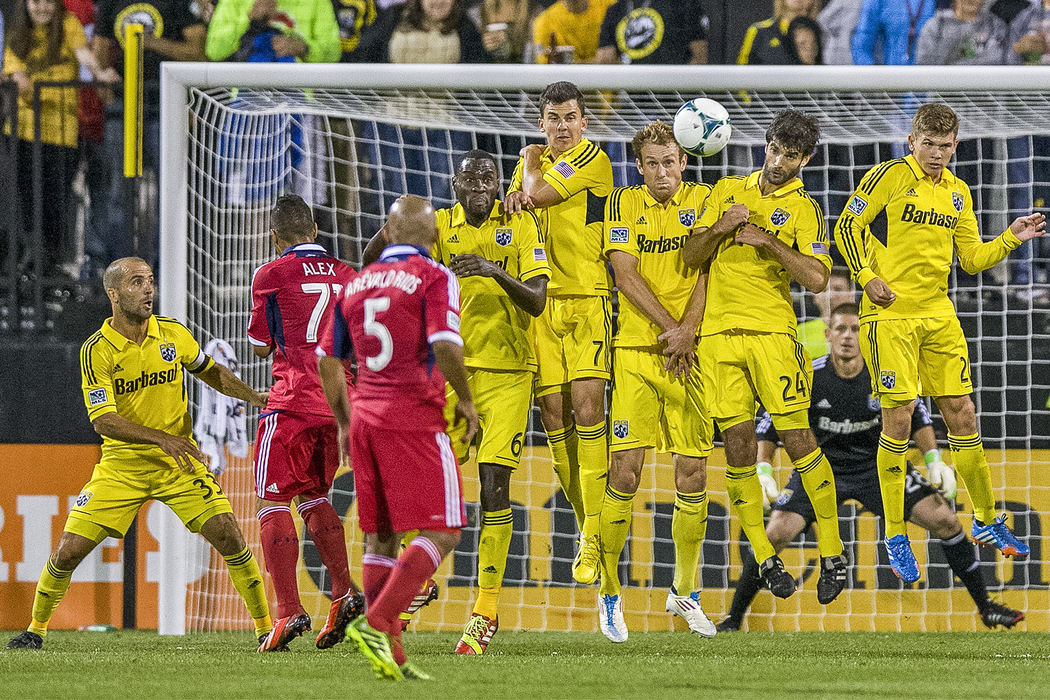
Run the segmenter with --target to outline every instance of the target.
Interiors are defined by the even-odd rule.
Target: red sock
[[[362,559],[362,580],[366,602],[369,608],[376,602],[396,564],[396,560],[392,558],[374,554],[365,554]]]
[[[277,596],[278,606],[277,618],[282,618],[298,614],[302,609],[298,591],[296,566],[299,554],[299,541],[288,504],[264,507],[258,514],[265,567],[271,578]]]
[[[318,551],[320,557],[330,576],[332,585],[332,600],[338,600],[350,591],[357,592],[349,573],[345,535],[343,525],[331,504],[324,496],[298,505],[298,511],[304,522]]]
[[[395,624],[389,634],[392,654],[396,664],[400,667],[408,661],[403,648],[402,633],[400,624]]]
[[[430,578],[440,565],[442,557],[436,546],[428,539],[418,535],[402,553],[375,603],[369,605],[368,622],[372,627],[393,634],[395,627],[399,628],[399,614],[406,609],[425,581]]]

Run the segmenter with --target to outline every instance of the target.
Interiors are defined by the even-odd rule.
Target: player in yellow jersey
[[[509,491],[511,474],[519,463],[531,405],[536,365],[530,334],[531,319],[543,311],[550,272],[536,217],[530,210],[508,215],[498,198],[500,179],[495,159],[485,151],[473,149],[459,158],[453,184],[457,205],[436,211],[438,236],[434,257],[460,277],[461,317],[465,367],[481,424],[476,451],[481,487],[481,521],[478,558],[478,596],[455,652],[461,654],[482,654],[498,628],[498,601],[513,531]],[[452,419],[456,398],[449,387],[447,410],[450,437],[461,462],[466,460],[469,446],[458,440],[465,431],[465,423],[456,424]]]
[[[235,520],[228,498],[203,463],[204,457],[193,438],[184,385],[184,368],[222,393],[262,408],[268,395],[252,390],[230,371],[204,354],[190,332],[177,320],[153,315],[154,277],[149,265],[139,258],[122,258],[109,265],[102,280],[114,313],[82,346],[80,357],[83,395],[90,421],[103,439],[101,459],[76,501],[57,545],[48,560],[37,585],[30,626],[8,643],[7,648],[41,649],[51,616],[67,590],[75,567],[106,537],[122,538],[144,502],[154,499],[168,505],[191,531],[201,533],[225,558],[232,580],[253,618],[259,642],[272,628],[260,569]]]
[[[971,537],[982,544],[995,546],[1008,556],[1026,556],[1030,549],[1012,534],[1001,517],[997,519],[988,466],[978,432],[966,340],[947,293],[949,272],[955,254],[966,273],[975,274],[996,264],[1025,241],[1044,235],[1045,216],[1033,214],[1015,219],[999,237],[982,243],[968,185],[946,168],[958,144],[958,116],[945,104],[926,104],[917,109],[908,139],[911,155],[879,164],[865,174],[836,224],[836,241],[864,294],[860,310],[861,348],[870,372],[874,395],[881,400],[883,424],[877,459],[886,523],[886,544],[892,568],[905,581],[916,581],[920,574],[904,528],[905,454],[915,396],[925,393],[935,398],[947,428],[955,467],[963,479],[975,509]]]
[[[682,248],[710,192],[710,185],[681,182],[686,160],[669,125],[656,120],[637,132],[632,143],[643,186],[615,188],[606,203],[603,242],[615,276],[620,308],[613,357],[615,381],[611,408],[611,463],[600,522],[603,567],[599,597],[599,620],[601,632],[613,642],[625,642],[629,633],[624,620],[618,565],[631,523],[633,498],[638,490],[646,449],[672,453],[676,493],[671,529],[675,550],[674,580],[666,600],[666,610],[687,620],[690,630],[708,638],[716,629],[700,607],[697,574],[707,519],[706,464],[712,445],[713,426],[706,412],[698,370],[694,367],[697,332],[704,312],[704,277],[683,263]]]
[[[587,126],[582,92],[570,82],[550,83],[541,94],[539,127],[546,137],[547,146],[532,144],[523,149],[508,191],[506,206],[513,213],[525,208],[536,208],[552,272],[545,311],[534,323],[538,369],[536,394],[559,482],[575,512],[580,531],[580,544],[573,567],[574,578],[580,583],[592,583],[598,579],[601,555],[598,540],[598,527],[608,467],[608,447],[605,408],[605,390],[608,379],[612,327],[610,301],[611,288],[602,251],[601,224],[605,198],[613,188],[611,161],[598,146],[582,136]]]
[[[765,159],[762,170],[743,177],[724,177],[715,185],[694,234],[685,242],[684,255],[687,265],[710,267],[707,300],[698,353],[709,411],[719,425],[725,442],[727,491],[760,566],[761,577],[774,595],[785,599],[795,591],[794,578],[788,574],[765,533],[763,520],[764,494],[756,471],[757,443],[753,425],[756,395],[770,414],[814,507],[822,568],[816,589],[818,600],[825,605],[835,599],[846,583],[846,564],[839,535],[835,482],[831,467],[810,430],[808,413],[812,375],[811,359],[796,337],[796,322],[788,286],[793,279],[814,293],[826,288],[832,266],[824,217],[819,205],[806,193],[798,174],[810,158],[820,135],[816,119],[794,109],[777,113],[766,133]]]

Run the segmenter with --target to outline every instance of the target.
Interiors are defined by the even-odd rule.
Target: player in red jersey
[[[328,648],[343,640],[348,623],[364,610],[364,599],[350,579],[343,525],[327,496],[340,462],[336,442],[337,428],[319,380],[315,350],[319,339],[329,329],[330,309],[344,286],[356,276],[354,270],[329,254],[316,240],[317,229],[309,206],[297,195],[280,196],[271,213],[271,240],[281,256],[257,269],[252,282],[252,311],[247,333],[257,357],[273,356],[273,384],[266,407],[260,415],[255,454],[257,508],[266,568],[272,579],[278,600],[278,613],[272,630],[260,645],[259,652],[286,650],[288,642],[311,628],[311,619],[302,606],[297,585],[298,535],[289,509],[293,500],[332,580],[332,605],[325,625],[315,641],[318,648]]]
[[[458,465],[447,434],[444,414],[446,378],[457,395],[456,420],[467,419],[465,443],[470,441],[480,425],[468,384],[459,329],[459,286],[455,275],[428,256],[437,239],[435,211],[427,199],[405,194],[392,205],[383,234],[388,244],[377,262],[368,266],[344,289],[333,312],[333,331],[319,347],[321,382],[340,429],[339,448],[353,457],[360,526],[365,535],[363,583],[369,611],[352,622],[348,630],[381,679],[428,678],[405,661],[399,616],[457,543],[466,520]],[[347,394],[343,361],[355,355],[359,368],[352,403]],[[407,548],[398,555],[402,533],[420,530]]]

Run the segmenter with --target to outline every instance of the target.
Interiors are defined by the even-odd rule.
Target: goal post
[[[761,167],[765,130],[775,111],[793,106],[819,117],[822,141],[803,175],[807,189],[823,207],[830,229],[860,177],[876,162],[903,154],[913,112],[922,101],[944,100],[959,113],[961,146],[952,167],[971,186],[982,234],[988,239],[1050,194],[1050,97],[1039,87],[1050,84],[1050,68],[1018,67],[557,66],[164,63],[161,70],[160,311],[184,321],[202,344],[219,337],[236,349],[244,379],[259,389],[269,384],[269,364],[253,357],[245,337],[251,270],[273,257],[264,224],[274,197],[291,190],[313,205],[324,244],[353,264],[393,198],[406,193],[428,196],[440,207],[453,202],[449,184],[456,154],[479,145],[495,153],[505,188],[520,147],[540,140],[536,97],[553,80],[571,80],[586,93],[589,136],[610,153],[617,185],[639,183],[629,144],[636,130],[654,118],[670,121],[680,103],[697,96],[712,97],[728,107],[735,132],[728,148],[699,165],[691,158],[687,179],[715,180]],[[976,397],[998,508],[1011,513],[1016,532],[1033,547],[1030,560],[1012,563],[982,553],[982,568],[993,596],[1026,612],[1031,629],[1050,624],[1050,575],[1042,548],[1050,510],[1050,315],[1041,303],[1050,299],[1048,244],[1027,244],[1007,262],[977,278],[953,271],[950,290],[970,343]],[[747,622],[750,629],[973,630],[980,624],[963,585],[952,577],[938,543],[916,527],[909,532],[925,574],[918,584],[901,587],[885,561],[877,519],[857,506],[843,505],[843,537],[853,560],[849,589],[832,606],[817,606],[813,590],[819,563],[811,532],[784,551],[788,570],[804,578],[801,591],[785,602],[760,593]],[[596,630],[595,590],[570,582],[575,530],[571,509],[558,492],[541,427],[533,411],[521,467],[512,479],[515,526],[500,614],[502,629]],[[674,628],[662,605],[674,566],[670,527],[674,488],[669,458],[648,455],[622,571],[628,624],[634,631]],[[208,629],[249,629],[250,622],[226,578],[220,557],[203,563],[199,549],[173,532],[164,570],[174,582],[159,603],[161,634]],[[701,572],[703,607],[713,619],[725,613],[740,569],[741,533],[726,501],[721,450],[716,448],[709,471],[710,514]],[[459,548],[439,570],[442,598],[424,610],[413,629],[456,630],[467,618],[476,576],[478,470],[472,461],[462,468],[471,521]],[[231,456],[221,480],[255,553],[259,553],[250,460]],[[299,578],[310,615],[327,612],[327,585],[313,545],[302,531],[304,567]],[[338,475],[332,500],[345,519],[352,564],[359,578],[361,549],[350,474]],[[800,319],[815,314],[809,295],[795,292]],[[791,464],[783,454],[774,474],[783,487]],[[962,488],[957,503],[967,525],[970,505]]]

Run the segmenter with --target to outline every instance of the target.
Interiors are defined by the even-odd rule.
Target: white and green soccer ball
[[[711,156],[721,151],[728,144],[732,131],[731,122],[728,111],[717,101],[707,98],[695,98],[682,105],[678,110],[673,121],[673,132],[676,140],[683,150],[692,155],[699,157]]]

